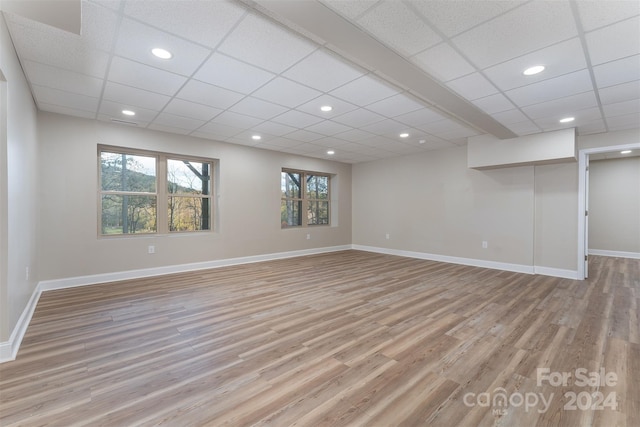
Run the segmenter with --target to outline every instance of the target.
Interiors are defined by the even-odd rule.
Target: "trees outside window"
[[[281,175],[281,228],[301,227],[330,224],[330,175],[312,172],[283,169]]]
[[[213,162],[209,160],[179,157],[160,153],[146,152],[113,147],[99,147],[100,191],[100,235],[121,235],[199,231],[211,230],[212,218],[212,178]],[[157,208],[166,205],[166,210]]]

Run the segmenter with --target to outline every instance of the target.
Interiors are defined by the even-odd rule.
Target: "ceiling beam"
[[[501,139],[515,138],[517,135],[483,111],[437,81],[422,69],[382,43],[322,3],[317,0],[243,0],[245,4],[285,25],[291,29],[315,41],[324,41],[324,46],[345,58],[376,74],[391,83],[404,89],[423,102],[468,125]]]

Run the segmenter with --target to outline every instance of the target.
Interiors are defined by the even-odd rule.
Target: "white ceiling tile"
[[[416,64],[433,77],[443,82],[455,79],[474,72],[475,68],[465,59],[459,54],[447,43],[441,43],[435,46],[415,55],[411,58]]]
[[[604,113],[607,118],[618,116],[626,115],[635,113],[640,115],[640,99],[635,99],[627,101],[621,102],[611,104],[603,105],[603,109]]]
[[[351,128],[347,126],[340,124],[330,120],[325,120],[325,121],[315,124],[304,129],[306,130],[318,133],[324,135],[328,136],[332,136],[336,134],[350,130]]]
[[[163,132],[174,133],[172,134],[188,135],[191,131],[187,129],[173,127],[160,124],[153,122],[155,123],[148,124],[147,129],[155,130]]]
[[[323,92],[328,92],[357,78],[362,76],[364,72],[338,58],[333,54],[323,49],[319,49],[286,71],[283,76],[295,81]]]
[[[635,81],[629,82],[605,88],[599,90],[600,101],[604,104],[611,104],[636,99],[640,99],[640,79]]]
[[[201,126],[206,123],[204,120],[198,120],[181,116],[176,115],[167,113],[162,113],[157,116],[153,122],[153,124],[165,126],[193,131]]]
[[[569,127],[578,127],[587,125],[595,121],[599,121],[602,122],[602,116],[599,108],[597,107],[587,108],[587,109],[572,111],[571,114],[576,119],[572,122],[568,123],[560,123],[559,120],[563,117],[555,116],[551,116],[537,119],[533,121],[544,131],[549,131],[561,129]]]
[[[593,90],[592,79],[587,69],[531,84],[526,86],[507,91],[506,94],[516,105],[521,107],[548,101],[555,99],[569,96]]]
[[[312,43],[266,19],[249,13],[223,42],[218,50],[245,62],[250,63],[275,73],[280,73],[299,61],[317,48]]]
[[[60,91],[60,90],[42,86],[32,85],[33,94],[38,103],[57,105],[76,110],[82,110],[94,113],[98,110],[99,98],[92,97]]]
[[[214,53],[194,76],[195,79],[242,93],[249,94],[275,77],[275,74],[266,71],[245,63],[239,61],[219,53]]]
[[[226,140],[228,142],[240,143],[244,145],[252,145],[257,146],[275,140],[279,138],[264,132],[258,132],[254,129],[248,129]],[[252,138],[257,135],[261,138],[258,140]]]
[[[124,17],[121,24],[114,53],[119,56],[133,60],[150,66],[186,76],[191,76],[207,58],[211,54],[210,50],[167,33]],[[151,49],[160,47],[172,53],[173,57],[169,60],[157,58],[152,54]]]
[[[583,69],[587,67],[580,39],[577,37],[522,56],[486,69],[484,73],[500,90],[508,90],[523,86]],[[524,70],[535,65],[543,65],[547,68],[541,73],[529,76],[523,75]]]
[[[640,55],[635,55],[626,58],[595,66],[593,69],[597,85],[601,88],[631,81],[637,80],[640,75]]]
[[[325,119],[330,119],[332,118],[354,110],[358,108],[354,105],[329,95],[322,95],[306,103],[296,107],[297,110],[318,116]],[[331,106],[332,110],[328,112],[323,112],[319,108],[326,105]]]
[[[236,113],[229,111],[225,111],[214,118],[213,122],[242,129],[248,129],[264,121],[263,120],[245,115]]]
[[[315,141],[325,137],[325,135],[305,130],[297,130],[297,131],[287,134],[286,137],[293,140],[302,142],[306,142]]]
[[[21,18],[29,24],[28,26],[9,21],[8,25],[11,31],[13,43],[21,59],[31,60],[82,74],[101,78],[105,76],[109,59],[109,54],[94,48],[79,37],[75,37],[70,33],[32,21]]]
[[[408,113],[400,115],[394,118],[395,120],[413,127],[419,127],[435,121],[444,120],[446,117],[439,112],[429,108],[424,108]]]
[[[364,131],[372,133],[376,135],[380,135],[393,136],[399,138],[399,134],[404,132],[408,132],[407,126],[399,122],[389,119],[388,119],[368,125],[361,128]]]
[[[372,147],[381,148],[389,146],[391,144],[396,144],[398,139],[391,139],[387,137],[379,136],[373,136],[375,137],[365,139],[357,142],[365,146]]]
[[[577,31],[569,3],[564,1],[534,1],[523,5],[466,32],[454,38],[453,43],[476,65],[483,68],[535,51],[555,43],[577,36]]]
[[[92,3],[115,10],[119,10],[121,5],[122,0],[88,0],[89,3]]]
[[[163,111],[168,113],[185,117],[189,117],[194,119],[207,121],[211,119],[222,112],[223,110],[216,108],[180,99],[174,98],[166,106]]]
[[[173,95],[187,80],[185,77],[122,58],[118,57],[113,57],[108,75],[108,80],[130,86],[136,87],[153,92],[169,95]]]
[[[432,0],[427,1],[421,0],[412,0],[408,2],[413,5],[421,14],[448,36],[452,36],[461,32],[469,29],[487,20],[495,17],[525,2],[523,1],[494,1],[490,0],[480,1],[466,1]]]
[[[579,136],[585,135],[606,132],[606,127],[603,120],[601,119],[599,120],[595,120],[588,123],[582,125],[577,128],[577,132]]]
[[[640,128],[640,114],[636,113],[632,113],[632,114],[609,117],[606,120],[610,132],[611,131],[615,131],[629,129]]]
[[[253,93],[252,96],[277,104],[293,108],[321,95],[320,92],[284,78],[278,77]]]
[[[370,138],[374,137],[375,135],[368,132],[357,129],[353,129],[333,136],[347,141],[354,142],[361,141]]]
[[[26,60],[22,62],[26,74],[32,84],[49,87],[51,88],[87,96],[99,98],[102,90],[103,82],[101,79],[38,63]]]
[[[342,124],[356,128],[357,128],[373,123],[381,121],[385,119],[385,117],[378,114],[362,108],[357,109],[333,118],[333,120]]]
[[[420,130],[421,129],[429,133],[434,134],[455,131],[462,127],[461,124],[453,120],[447,118],[445,119],[433,122],[420,126]]]
[[[278,137],[286,135],[292,132],[296,131],[296,128],[282,124],[277,123],[269,121],[264,122],[252,127],[252,129],[258,132],[262,132],[270,134]]]
[[[631,16],[640,15],[640,2],[636,1],[622,0],[624,1],[610,0],[605,1],[599,0],[579,0],[577,3],[580,18],[584,30],[588,31],[623,20]]]
[[[290,110],[272,119],[275,122],[280,123],[294,127],[299,128],[303,128],[319,122],[323,120],[322,118],[309,114],[294,110]]]
[[[512,102],[507,99],[503,94],[499,93],[474,100],[473,104],[477,106],[487,113],[490,114],[497,113],[503,111],[509,110],[515,108]]]
[[[630,56],[640,54],[640,15],[601,29],[589,32],[585,36],[592,65],[596,65]]]
[[[288,148],[295,147],[301,145],[301,141],[297,141],[287,138],[280,137],[276,137],[268,140],[266,144],[260,141],[259,148],[272,147],[270,148],[279,150],[283,148]]]
[[[242,100],[229,109],[231,111],[266,120],[283,113],[289,109],[287,108],[252,97],[247,97]]]
[[[131,106],[141,107],[157,111],[159,111],[168,103],[171,98],[168,96],[151,92],[112,82],[107,82],[104,89],[103,99],[122,103]]]
[[[381,100],[399,93],[400,92],[389,85],[382,82],[376,77],[369,75],[365,75],[330,92],[331,95],[359,106],[365,106],[374,102]]]
[[[398,94],[374,103],[367,106],[367,109],[373,111],[386,117],[393,117],[404,114],[424,108],[424,105],[416,101],[406,94]]]
[[[217,139],[223,139],[231,137],[240,133],[246,129],[239,128],[232,126],[227,125],[216,122],[209,122],[204,125],[192,134],[202,135],[200,134],[208,135],[208,137],[213,137]]]
[[[383,0],[374,7],[368,10],[357,22],[366,30],[388,46],[404,55],[410,56],[438,43],[441,39],[422,19],[401,2],[395,1]]]
[[[445,132],[435,133],[435,135],[447,141],[457,140],[461,138],[466,138],[472,136],[479,135],[479,132],[473,129],[466,127],[461,127],[457,129]]]
[[[100,103],[99,114],[107,121],[112,118],[124,121],[137,123],[142,127],[144,127],[154,119],[158,113],[157,111],[141,108],[136,108],[136,116],[126,116],[122,114],[122,104],[120,103],[104,100]]]
[[[321,2],[327,5],[334,10],[344,16],[351,18],[356,18],[361,15],[367,10],[371,7],[375,5],[379,0],[352,0],[348,1],[340,0],[321,0]]]
[[[212,107],[224,109],[228,108],[243,98],[243,95],[215,86],[194,80],[190,80],[180,91],[176,96],[184,100],[207,105]]]
[[[167,0],[139,0],[126,2],[125,13],[139,20],[172,33],[212,48],[217,46],[223,38],[236,24],[246,13],[246,9],[236,2],[223,0],[211,1],[192,1],[187,4],[183,1]]]
[[[535,119],[545,117],[559,115],[564,116],[574,111],[597,106],[597,101],[594,93],[592,91],[570,96],[521,108],[528,117]]]
[[[451,81],[449,81],[446,85],[468,100],[473,100],[497,93],[498,91],[495,86],[479,73],[474,73]]]
[[[83,2],[81,10],[82,30],[81,37],[74,33],[70,32],[13,14],[7,14],[7,19],[10,25],[13,23],[25,26],[37,32],[41,32],[48,37],[44,40],[44,49],[48,48],[55,51],[50,53],[73,53],[66,51],[70,45],[75,49],[88,51],[97,49],[103,51],[109,51],[112,45],[117,26],[118,20],[116,13],[112,10],[90,3]]]

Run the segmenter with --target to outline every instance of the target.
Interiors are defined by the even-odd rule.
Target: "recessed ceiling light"
[[[251,139],[252,138],[254,140],[260,140],[261,138],[261,136],[259,135],[252,135]]]
[[[161,59],[170,59],[172,58],[172,54],[168,50],[161,48],[155,48],[151,50],[151,51],[153,55]]]
[[[327,151],[327,154],[330,155],[334,155],[335,153],[335,151],[334,150],[331,150]]]
[[[425,144],[426,142],[426,140],[425,139],[421,139],[420,141],[419,139],[419,144]]]
[[[576,119],[573,117],[565,117],[567,118],[560,119],[559,122],[562,123],[568,123],[573,121]]]
[[[523,74],[527,76],[533,75],[537,74],[541,72],[545,69],[545,67],[541,65],[538,65],[530,67],[523,71]]]
[[[329,112],[332,111],[333,108],[331,106],[327,105],[320,107],[321,111],[325,112]]]
[[[136,113],[135,112],[131,110],[125,110],[127,109],[123,110],[122,109],[122,114],[125,115],[130,116],[134,116]]]
[[[399,136],[402,138],[406,138],[410,135],[407,133],[401,133]]]
[[[629,154],[633,151],[631,150],[624,150],[619,153],[621,154]]]

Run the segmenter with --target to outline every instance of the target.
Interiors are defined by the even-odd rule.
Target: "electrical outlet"
[[[488,247],[488,242],[486,241],[482,241],[482,247],[483,249],[487,249]]]
[[[155,254],[155,246],[153,245],[149,245],[148,248],[148,253],[151,254]]]
[[[390,239],[390,235],[391,234],[387,233],[386,232],[385,237],[388,241]]]
[[[311,239],[311,235],[310,234],[306,234],[306,239],[309,240]]]
[[[30,267],[28,266],[26,267],[25,280],[29,280],[30,276]]]

